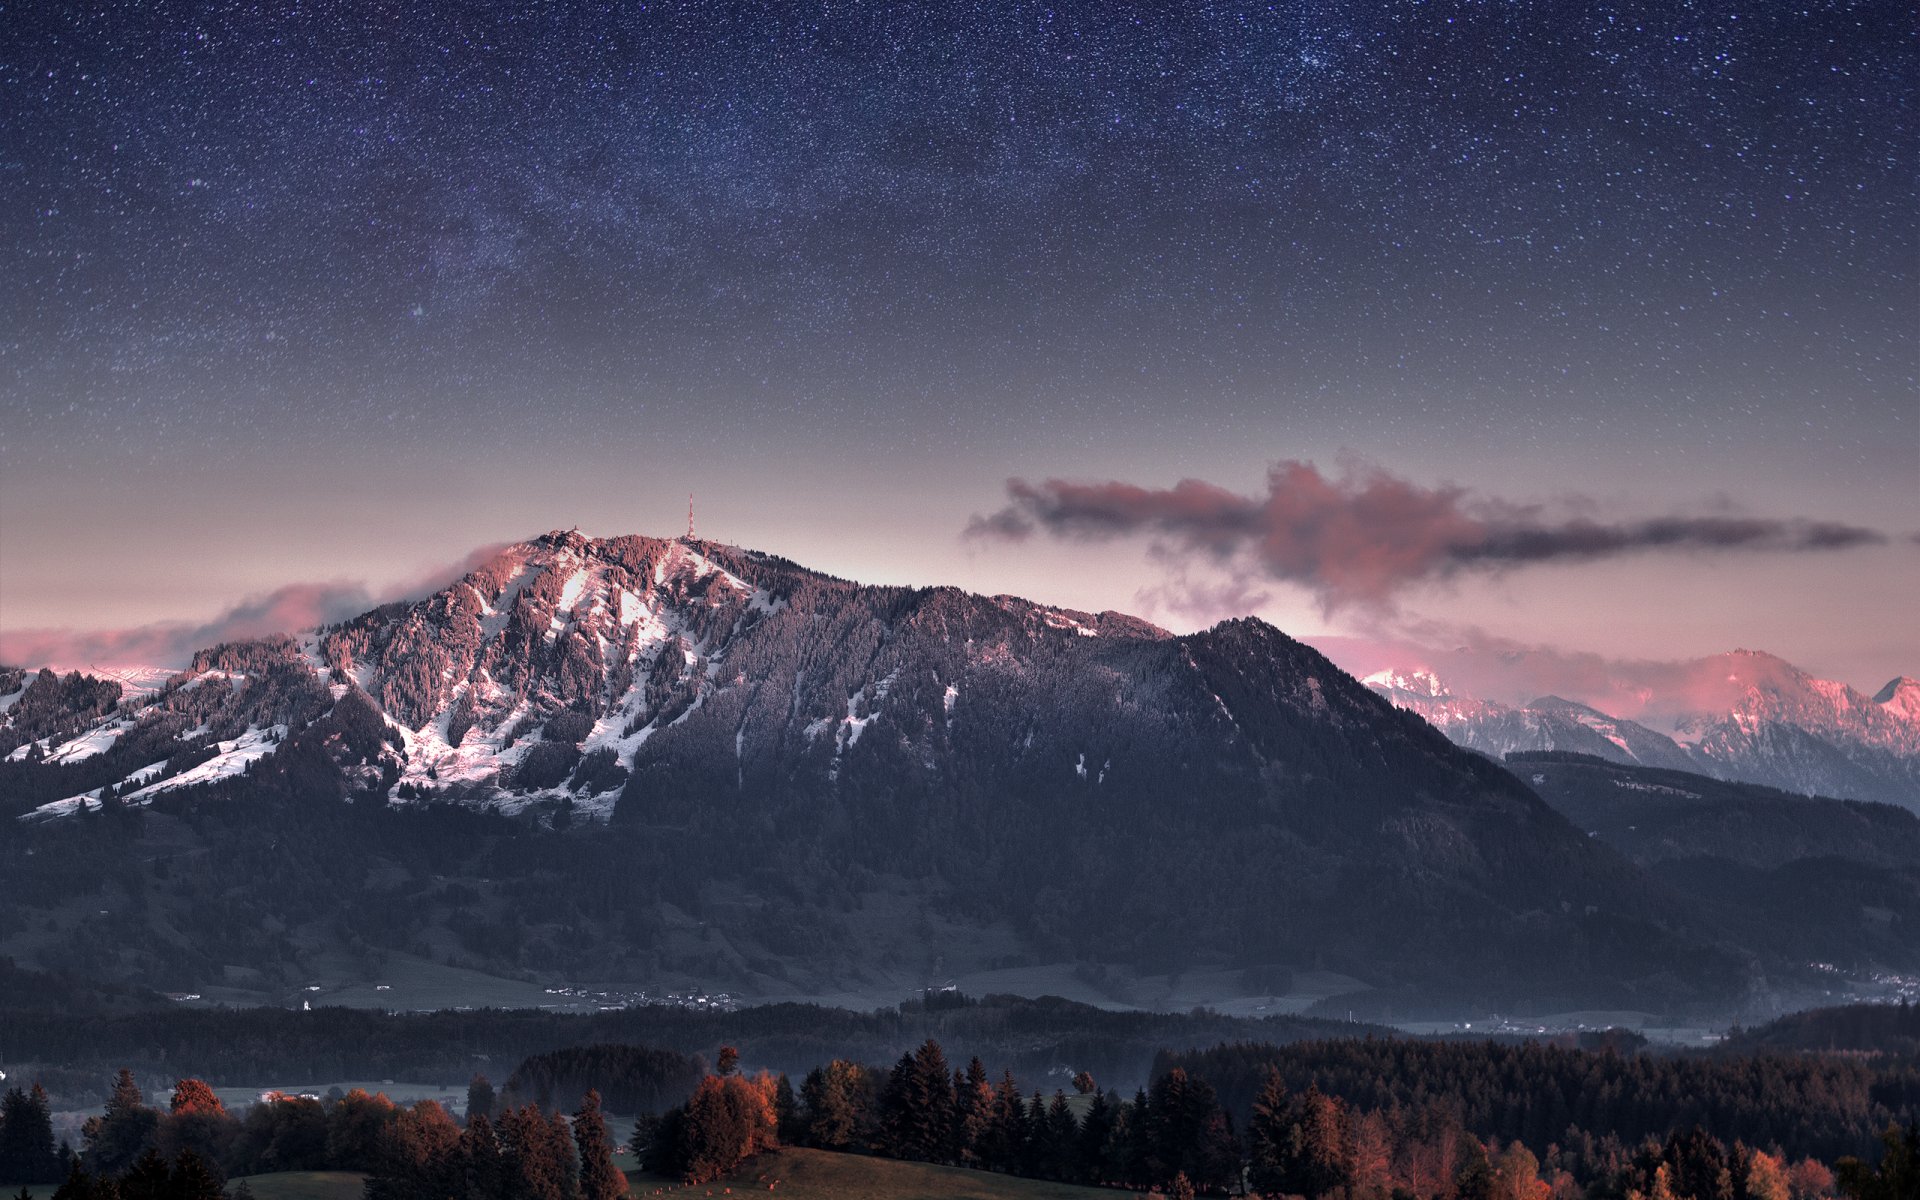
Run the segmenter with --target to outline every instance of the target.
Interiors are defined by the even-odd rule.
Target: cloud
[[[246,599],[207,621],[171,621],[110,630],[34,629],[0,631],[0,663],[38,667],[187,666],[196,651],[220,643],[295,632],[348,619],[381,604],[432,594],[479,567],[506,548],[505,543],[478,548],[456,563],[436,567],[394,587],[375,592],[362,582],[348,581],[294,583]]]
[[[245,600],[206,622],[174,621],[113,630],[36,629],[0,632],[0,662],[32,666],[51,665],[62,667],[146,665],[186,666],[195,651],[218,643],[292,632],[348,618],[373,606],[373,599],[364,585],[350,582],[291,584]]]
[[[1008,481],[1009,505],[969,523],[965,536],[975,540],[1023,541],[1037,534],[1080,541],[1102,541],[1137,536],[1152,537],[1163,555],[1202,555],[1222,565],[1241,564],[1272,580],[1307,587],[1328,611],[1350,604],[1386,609],[1401,590],[1419,583],[1556,562],[1587,562],[1648,551],[1794,553],[1837,550],[1887,541],[1880,531],[1833,522],[1724,515],[1679,515],[1616,522],[1595,518],[1593,501],[1573,495],[1556,501],[1557,519],[1542,507],[1480,496],[1455,485],[1426,487],[1372,466],[1350,466],[1337,476],[1324,475],[1312,462],[1282,461],[1270,467],[1265,494],[1248,496],[1199,480],[1184,480],[1169,489],[1150,489],[1122,482]]]

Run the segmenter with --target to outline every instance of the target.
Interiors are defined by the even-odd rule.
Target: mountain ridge
[[[1741,989],[1740,955],[1620,856],[1591,842],[1499,766],[1464,751],[1355,681],[1318,652],[1251,617],[1180,636],[1119,613],[1089,614],[947,588],[865,587],[748,550],[680,539],[589,539],[571,530],[516,544],[439,592],[301,635],[210,648],[150,699],[91,715],[69,738],[23,741],[13,715],[42,711],[40,676],[9,714],[10,757],[0,774],[15,814],[78,830],[70,815],[221,812],[225,821],[274,820],[281,807],[334,799],[386,808],[470,806],[558,832],[591,827],[668,875],[689,859],[711,866],[705,882],[643,893],[621,925],[669,960],[763,980],[822,987],[821,970],[794,965],[797,945],[857,972],[872,963],[862,939],[944,960],[1071,961],[1146,969],[1318,962],[1377,984],[1663,1004]],[[462,908],[426,894],[419,921],[470,922]],[[724,952],[673,933],[696,910]],[[53,679],[48,691],[101,700],[82,684]],[[379,848],[344,846],[337,854],[356,864]],[[950,931],[908,938],[901,920]],[[82,736],[89,752],[54,761]]]
[[[1898,804],[1920,812],[1920,683],[1899,676],[1871,698],[1843,684],[1817,678],[1766,652],[1738,650],[1685,663],[1671,694],[1655,693],[1646,698],[1647,720],[1630,720],[1551,695],[1514,706],[1457,693],[1430,671],[1405,667],[1375,672],[1366,682],[1399,706],[1417,713],[1460,745],[1499,757],[1514,752],[1559,750],[1590,754],[1618,762],[1689,771],[1811,795],[1831,795]]]

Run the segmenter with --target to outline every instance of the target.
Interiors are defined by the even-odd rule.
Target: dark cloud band
[[[1351,603],[1382,605],[1408,585],[1467,572],[1488,572],[1544,563],[1590,561],[1649,551],[1783,553],[1826,551],[1883,543],[1888,539],[1878,530],[1826,521],[1725,516],[1671,516],[1622,522],[1545,518],[1539,508],[1477,496],[1457,486],[1426,487],[1373,467],[1329,477],[1311,463],[1285,460],[1270,468],[1265,495],[1242,495],[1203,481],[1185,480],[1168,489],[1151,489],[1121,482],[1009,481],[1009,505],[969,523],[967,537],[1019,541],[1038,533],[1083,541],[1151,535],[1179,550],[1228,560],[1246,558],[1266,576],[1307,587],[1329,608]]]

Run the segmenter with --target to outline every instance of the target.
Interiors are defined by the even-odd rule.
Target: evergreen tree
[[[1294,1122],[1292,1109],[1282,1076],[1276,1068],[1269,1066],[1255,1100],[1247,1128],[1250,1158],[1248,1180],[1251,1187],[1260,1193],[1281,1193],[1292,1183],[1292,1129]]]
[[[572,1133],[579,1160],[579,1190],[582,1200],[624,1200],[628,1190],[627,1180],[613,1163],[613,1147],[600,1106],[600,1097],[597,1091],[589,1090],[574,1117]]]
[[[1310,1086],[1301,1101],[1295,1122],[1290,1130],[1289,1190],[1294,1190],[1311,1200],[1316,1200],[1343,1190],[1350,1180],[1344,1118],[1339,1101],[1320,1092],[1317,1086]]]
[[[49,1102],[45,1091],[37,1082],[29,1092],[16,1087],[8,1090],[0,1102],[0,1179],[29,1183],[54,1183],[62,1178],[59,1156],[54,1143]]]
[[[505,1168],[493,1125],[486,1113],[470,1116],[460,1141],[460,1160],[463,1171],[466,1200],[507,1200]]]
[[[118,1181],[119,1200],[172,1200],[172,1174],[165,1160],[151,1149],[146,1149]]]
[[[69,1163],[66,1177],[53,1194],[51,1200],[116,1200],[119,1194],[111,1179],[92,1175],[85,1170],[78,1160],[74,1159]]]
[[[212,1165],[191,1150],[181,1151],[174,1160],[169,1179],[169,1200],[224,1200],[223,1181]]]
[[[801,1125],[796,1097],[788,1076],[783,1072],[776,1077],[774,1096],[774,1112],[779,1139],[784,1144],[798,1144],[801,1140]]]
[[[837,1058],[825,1066],[811,1071],[803,1082],[801,1093],[807,1142],[817,1147],[840,1150],[864,1148],[872,1121],[871,1103],[872,1080],[866,1067]]]
[[[470,1122],[476,1117],[492,1118],[495,1104],[495,1090],[485,1074],[475,1073],[469,1082],[465,1118]]]
[[[1107,1159],[1109,1143],[1115,1133],[1117,1106],[1109,1094],[1096,1092],[1080,1123],[1076,1141],[1076,1152],[1072,1179],[1097,1185],[1110,1182],[1118,1177],[1108,1174]]]
[[[1016,1082],[1008,1070],[995,1088],[991,1118],[984,1142],[986,1147],[981,1156],[984,1164],[994,1170],[1011,1173],[1019,1173],[1026,1153],[1027,1131],[1026,1112]]]
[[[1920,1194],[1920,1126],[1910,1125],[1904,1130],[1892,1125],[1882,1134],[1883,1152],[1881,1160],[1876,1168],[1870,1168],[1856,1158],[1844,1158],[1839,1162],[1838,1181],[1843,1191],[1854,1200],[1911,1200]]]
[[[130,1070],[122,1068],[117,1075],[103,1114],[88,1119],[82,1127],[86,1164],[96,1175],[118,1176],[132,1168],[149,1146],[158,1124],[160,1114],[145,1105],[143,1095]],[[163,1171],[166,1164],[156,1156]]]
[[[1058,1180],[1071,1180],[1076,1177],[1079,1163],[1078,1124],[1073,1115],[1064,1092],[1057,1089],[1046,1110],[1046,1153],[1041,1172],[1047,1178]]]
[[[970,1059],[964,1074],[956,1075],[955,1090],[956,1124],[954,1142],[956,1156],[963,1165],[980,1166],[984,1160],[983,1149],[992,1121],[994,1095],[984,1065],[978,1055]]]

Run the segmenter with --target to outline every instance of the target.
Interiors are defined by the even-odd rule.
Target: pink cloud
[[[60,668],[143,666],[185,667],[196,651],[220,643],[300,631],[345,620],[381,604],[432,594],[501,553],[505,544],[483,546],[457,562],[431,569],[398,586],[375,593],[363,583],[351,581],[293,583],[246,599],[207,621],[170,621],[110,630],[34,629],[0,631],[0,663],[37,667],[50,665]]]

